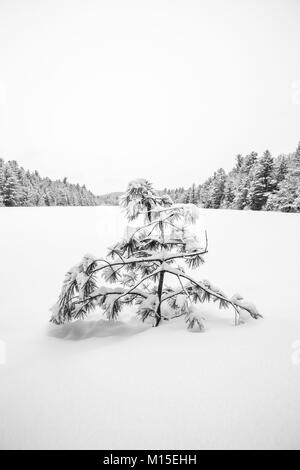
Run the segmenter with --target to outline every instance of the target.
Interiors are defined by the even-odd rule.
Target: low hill
[[[123,192],[111,192],[97,197],[98,205],[118,205],[119,203],[119,199]]]

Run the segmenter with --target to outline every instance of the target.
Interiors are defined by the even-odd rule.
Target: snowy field
[[[292,214],[221,211],[204,211],[197,230],[206,225],[209,237],[209,254],[197,277],[207,278],[220,287],[230,296],[237,291],[255,303],[265,318],[235,327],[233,312],[216,309],[213,305],[205,307],[206,329],[205,333],[187,332],[183,319],[154,328],[126,316],[112,325],[95,313],[87,320],[61,326],[49,325],[49,309],[57,299],[64,273],[87,252],[102,256],[107,247],[124,233],[125,222],[118,208],[53,208],[0,208],[0,447],[6,449],[54,449],[69,448],[124,449],[128,448],[175,449],[237,448],[300,449],[300,443],[300,215]]]

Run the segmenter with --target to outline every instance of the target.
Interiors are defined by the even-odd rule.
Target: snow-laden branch
[[[125,266],[133,264],[139,264],[153,262],[162,263],[168,261],[177,259],[181,259],[203,255],[209,252],[205,249],[201,249],[200,251],[186,252],[171,254],[166,254],[166,252],[162,252],[161,254],[144,257],[131,257],[123,260],[111,262],[108,261],[103,258],[97,259],[94,261],[97,263],[105,262],[107,264],[104,266],[99,266],[93,269],[92,273],[95,273],[104,269],[108,267],[121,266]]]
[[[190,276],[186,274],[179,270],[168,267],[169,268],[165,268],[165,272],[175,275],[177,277],[181,277],[186,279],[214,298],[221,300],[233,307],[235,311],[239,314],[238,308],[246,310],[254,319],[263,318],[261,314],[259,314],[256,308],[252,303],[248,303],[242,300],[242,298],[238,299],[234,297],[231,299],[227,298],[226,296],[208,288],[201,282],[197,281]]]
[[[116,295],[120,296],[119,298],[124,296],[130,294],[146,298],[147,296],[143,291],[135,289],[130,289],[130,293],[124,288],[119,287],[117,288],[110,288],[103,286],[94,291],[89,297],[84,300],[80,300],[76,303],[82,303],[86,301],[90,301],[102,296]]]
[[[172,217],[172,214],[162,219],[157,219],[140,227],[139,227],[132,233],[131,238],[135,237],[135,236],[138,232],[146,229],[151,226],[154,226],[154,228],[158,228],[156,227],[161,223],[165,223],[169,220],[168,219]],[[154,211],[150,211],[148,212],[152,212]]]
[[[155,271],[147,276],[144,277],[137,283],[131,288],[130,288],[122,294],[119,296],[117,300],[118,300],[123,297],[127,295],[133,293],[131,292],[138,288],[137,287],[147,280],[156,275],[162,270],[160,268]]]

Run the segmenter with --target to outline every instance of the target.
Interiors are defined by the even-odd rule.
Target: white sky
[[[6,159],[15,159],[26,168],[39,170],[42,175],[57,178],[68,176],[70,181],[84,183],[97,194],[117,190],[124,190],[129,180],[136,177],[147,177],[159,188],[200,183],[221,165],[228,170],[233,164],[236,154],[269,149],[275,154],[293,151],[300,139],[300,0],[6,0],[0,0],[0,155]]]

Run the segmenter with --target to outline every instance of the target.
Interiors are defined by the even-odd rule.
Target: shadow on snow
[[[57,326],[58,325],[51,325],[48,331],[48,335],[55,338],[76,341],[92,338],[96,338],[115,337],[120,338],[133,336],[143,332],[151,328],[151,325],[137,321],[136,319],[125,322],[117,321],[113,322],[101,319],[99,320],[79,320],[70,323]]]

